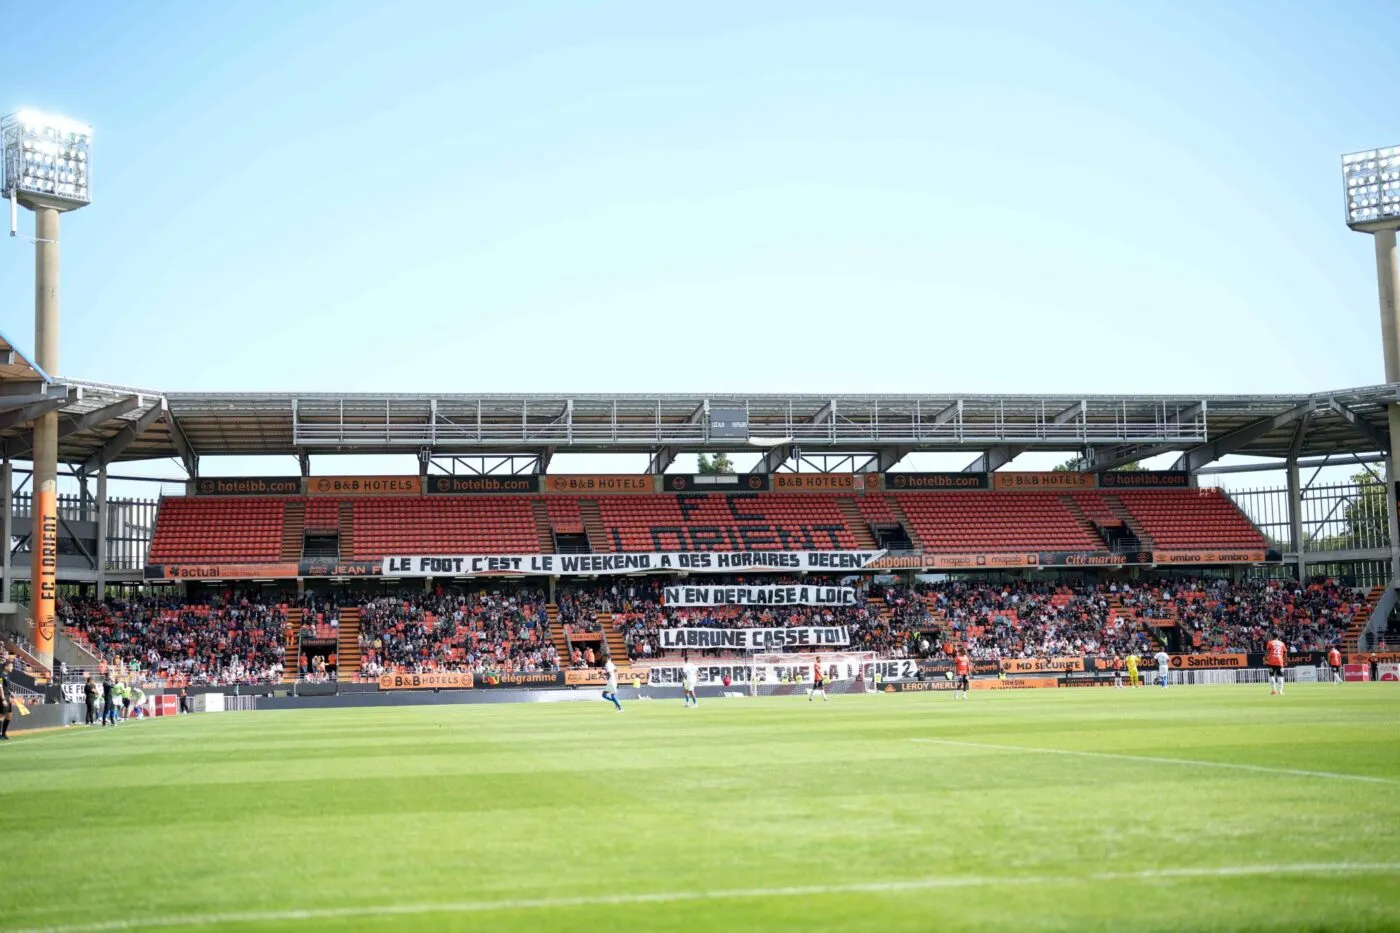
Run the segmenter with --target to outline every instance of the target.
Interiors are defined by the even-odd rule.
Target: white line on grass
[[[1227,762],[1064,749],[963,741],[944,739],[918,737],[910,740],[919,743],[994,750],[1109,759],[1139,762],[1237,770],[1335,780],[1340,780],[1391,785],[1400,785],[1400,780],[1367,775],[1274,767]]]
[[[704,891],[686,891],[530,899],[336,907],[158,917],[12,929],[0,933],[103,933],[156,928],[305,922],[309,921],[538,910],[772,898],[786,898],[869,893],[874,894],[962,888],[1075,884],[1089,882],[1155,881],[1181,879],[1293,875],[1400,875],[1400,863],[1354,863],[1340,862],[1144,870],[1135,872],[1107,872],[1081,876],[1037,876],[1015,877],[973,876],[935,877],[897,881]]]

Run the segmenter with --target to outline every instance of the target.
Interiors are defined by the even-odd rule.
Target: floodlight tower
[[[10,200],[11,236],[17,235],[18,206],[26,207],[35,213],[35,362],[49,376],[55,376],[59,365],[59,214],[90,204],[90,166],[92,127],[66,118],[24,110],[0,119],[0,144],[3,148],[3,193]],[[34,642],[40,661],[52,667],[55,635],[57,558],[57,462],[58,412],[48,411],[35,420],[32,457],[34,498],[32,540],[39,544],[31,549],[31,600]]]
[[[1400,383],[1400,255],[1397,251],[1397,231],[1400,227],[1400,145],[1344,155],[1342,161],[1347,224],[1352,230],[1372,234],[1374,239],[1386,383]],[[1387,405],[1390,443],[1388,454],[1387,494],[1392,560],[1392,578],[1400,583],[1400,527],[1397,523],[1396,483],[1400,478],[1400,402]]]

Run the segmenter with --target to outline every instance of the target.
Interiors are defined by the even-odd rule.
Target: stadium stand
[[[744,494],[737,493],[598,497],[597,502],[603,527],[617,551],[710,550],[857,549],[857,543],[834,496],[814,495]]]
[[[964,492],[950,493],[892,493],[925,549],[934,552],[1007,552],[1045,550],[1084,551],[1102,549],[1106,543],[1082,527],[1058,495],[1047,493]]]
[[[530,500],[522,497],[446,497],[426,499],[385,497],[353,501],[353,543],[351,553],[341,555],[353,559],[377,559],[389,554],[412,553],[533,553],[539,550],[539,542]]]
[[[305,509],[304,529],[309,533],[336,533],[339,528],[340,504],[338,500],[314,497],[303,500]]]
[[[431,594],[407,593],[376,597],[360,604],[360,673],[369,678],[388,672],[419,673],[435,671],[461,671],[515,673],[558,670],[559,658],[546,633],[545,593],[535,588],[524,587],[516,589],[470,590],[451,588]]]
[[[1141,526],[1147,545],[1168,548],[1264,548],[1264,538],[1228,496],[1216,489],[1195,490],[1142,490],[1124,491],[1105,497],[1110,504],[1117,498]]]
[[[1342,645],[1355,620],[1369,612],[1370,594],[1321,578],[1302,585],[1289,580],[1182,578],[1135,583],[1070,583],[1046,581],[959,581],[863,587],[856,606],[677,608],[662,604],[662,578],[580,580],[560,586],[553,605],[537,587],[440,588],[430,595],[414,588],[363,595],[307,592],[287,607],[230,592],[201,599],[64,600],[60,605],[61,623],[111,664],[172,686],[271,682],[281,677],[286,651],[296,650],[296,639],[284,640],[289,614],[300,620],[296,635],[319,645],[292,659],[292,671],[315,681],[345,655],[343,677],[440,671],[523,673],[602,663],[606,648],[635,660],[662,659],[659,629],[671,627],[769,627],[837,624],[850,626],[853,646],[889,657],[940,655],[962,646],[977,660],[990,660],[1154,652],[1173,636],[1170,651],[1259,652],[1276,631],[1293,652],[1319,652]],[[746,575],[742,581],[752,585],[796,583],[791,577]],[[351,615],[358,616],[353,634],[341,624]],[[800,583],[837,583],[809,576]],[[701,657],[725,657],[723,652],[703,651]],[[717,576],[712,582],[720,585],[738,580]]]
[[[110,664],[166,681],[168,686],[273,682],[281,676],[286,605],[260,602],[235,592],[201,602],[189,602],[177,597],[145,597],[131,600],[113,599],[104,601],[73,599],[60,601],[58,615],[64,627],[80,633]]]
[[[562,496],[451,496],[353,499],[311,498],[302,500],[175,497],[162,500],[150,556],[151,563],[289,560],[300,556],[301,532],[287,515],[301,515],[308,547],[320,536],[340,558],[370,560],[405,553],[518,553],[594,551],[840,549],[879,546],[944,553],[1080,552],[1111,548],[1264,549],[1265,539],[1228,496],[1216,489],[1051,492],[908,492],[844,497],[821,494],[733,493],[615,496],[584,499]]]
[[[910,629],[894,630],[881,602],[863,597],[856,607],[829,608],[805,606],[777,607],[737,607],[677,608],[663,605],[662,590],[667,581],[654,578],[620,581],[595,581],[562,587],[558,596],[562,617],[572,628],[589,633],[605,625],[620,633],[628,657],[642,660],[664,655],[658,630],[669,627],[775,627],[817,625],[850,625],[853,646],[898,657],[906,651]],[[838,580],[811,576],[800,580],[782,576],[748,575],[742,577],[708,576],[706,582],[718,586],[741,583],[754,586],[795,584],[836,585]],[[703,651],[704,656],[722,656],[723,652]]]
[[[275,561],[281,556],[283,540],[284,501],[277,499],[206,499],[194,497],[170,497],[162,500],[157,517],[150,553],[151,563],[179,561]]]
[[[1162,586],[1151,594],[1173,614],[1190,639],[1193,651],[1262,651],[1266,642],[1277,632],[1292,651],[1322,651],[1343,645],[1354,618],[1368,612],[1369,600],[1366,593],[1339,586],[1334,580],[1320,579],[1304,585],[1285,580],[1231,582],[1220,580]]]

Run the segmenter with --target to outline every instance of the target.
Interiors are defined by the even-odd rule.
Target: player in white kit
[[[687,707],[698,706],[698,700],[696,696],[696,688],[698,680],[698,668],[693,662],[687,661],[683,668],[683,675],[684,705]]]
[[[1165,651],[1159,650],[1154,657],[1158,667],[1158,673],[1160,680],[1160,686],[1164,689],[1168,687],[1170,666],[1170,657]]]
[[[618,696],[618,685],[615,666],[610,657],[605,663],[604,668],[606,675],[606,684],[602,693],[602,698],[613,703],[617,712],[623,711]]]

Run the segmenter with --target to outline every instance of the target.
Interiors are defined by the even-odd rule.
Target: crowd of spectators
[[[560,669],[559,659],[547,633],[546,593],[536,588],[525,587],[513,589],[468,590],[442,587],[432,593],[396,594],[365,599],[360,605],[361,675],[375,678],[386,672],[422,673],[435,671],[529,673]]]
[[[60,599],[57,612],[62,626],[84,638],[94,650],[120,668],[144,678],[165,680],[168,684],[215,685],[274,682],[281,676],[286,618],[285,607],[253,595],[232,591],[193,602],[177,595],[106,599]]]
[[[571,587],[570,598],[577,611],[569,619],[578,631],[595,631],[590,612],[610,612],[634,660],[662,656],[660,629],[676,627],[760,627],[846,625],[851,629],[853,648],[893,657],[942,652],[945,643],[961,645],[979,660],[1092,655],[1103,656],[1151,653],[1170,640],[1169,627],[1179,624],[1183,632],[1182,650],[1259,652],[1276,631],[1294,652],[1323,651],[1338,644],[1365,602],[1359,592],[1324,579],[1304,585],[1285,580],[1242,580],[1202,578],[1155,582],[1070,583],[1059,581],[957,581],[881,586],[856,584],[859,598],[855,607],[755,607],[687,608],[666,606],[662,594],[665,581],[598,582]],[[750,585],[803,583],[835,585],[836,580],[747,577],[741,581]],[[868,601],[874,596],[884,601],[884,615]],[[713,586],[740,581],[717,578],[704,581]]]
[[[1072,586],[1046,581],[1018,581],[996,584],[952,582],[921,586],[913,596],[922,599],[932,619],[941,621],[940,629],[959,640],[975,660],[1122,654],[1133,651],[1142,652],[1158,644],[1125,603],[1123,612],[1113,612],[1110,599],[1120,588],[1098,585]],[[1120,601],[1132,591],[1123,587]]]
[[[1354,617],[1366,608],[1361,593],[1324,578],[1303,584],[1287,580],[1196,578],[1141,583],[1077,584],[1017,581],[1004,583],[946,582],[892,590],[886,597],[895,624],[934,627],[964,644],[974,658],[987,659],[1144,653],[1170,639],[1167,628],[1181,625],[1181,650],[1204,652],[1263,652],[1264,644],[1277,633],[1293,652],[1322,652],[1340,644]]]
[[[894,657],[935,654],[956,643],[980,660],[1154,652],[1176,624],[1180,648],[1204,652],[1259,652],[1276,632],[1293,652],[1323,652],[1337,645],[1367,604],[1361,592],[1322,578],[1303,584],[1287,580],[1192,578],[1110,584],[1049,581],[955,581],[881,586],[864,579],[707,576],[703,584],[854,586],[857,603],[840,607],[786,606],[678,607],[665,604],[663,588],[676,582],[653,577],[560,583],[555,594],[559,622],[567,634],[598,633],[602,616],[620,631],[633,660],[662,657],[661,629],[687,627],[848,626],[853,649]],[[559,658],[549,636],[546,591],[532,586],[492,586],[371,594],[309,592],[285,598],[304,612],[303,638],[337,633],[344,606],[360,607],[361,676],[438,671],[529,673],[602,663],[593,642],[579,644],[575,657]],[[106,599],[63,599],[57,607],[61,624],[105,658],[129,671],[180,686],[274,682],[282,672],[287,607],[268,595],[233,591],[195,599],[172,595]],[[308,676],[319,676],[315,659],[301,660]]]
[[[887,624],[876,609],[867,603],[863,587],[854,584],[859,597],[855,606],[762,606],[682,607],[665,605],[663,589],[668,585],[677,585],[675,580],[637,579],[573,584],[559,589],[560,620],[577,631],[597,631],[596,615],[600,612],[611,613],[612,624],[621,631],[631,659],[650,659],[664,654],[660,631],[667,628],[771,628],[805,626],[848,626],[853,649],[903,657],[909,647],[909,628],[897,629]],[[808,577],[800,579],[778,576],[750,575],[731,577],[717,575],[690,579],[689,583],[710,586],[780,586],[784,585],[839,586],[843,583],[835,578]],[[700,656],[719,656],[723,651],[702,650]],[[564,609],[566,599],[573,608],[573,614],[567,616]]]
[[[1340,644],[1354,617],[1366,610],[1366,600],[1356,591],[1324,578],[1304,584],[1286,580],[1259,580],[1236,582],[1217,580],[1163,587],[1158,598],[1171,606],[1198,651],[1260,652],[1276,632],[1293,652],[1324,652]]]

